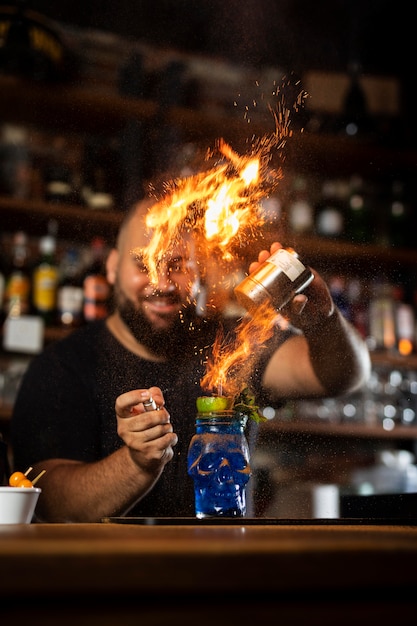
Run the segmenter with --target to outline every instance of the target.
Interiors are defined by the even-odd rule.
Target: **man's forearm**
[[[371,366],[369,353],[363,340],[353,326],[348,323],[339,310],[335,309],[329,317],[311,327],[305,327],[304,334],[308,343],[311,363],[318,378],[329,395],[337,395],[353,391],[365,383],[370,374]]]
[[[37,465],[35,469],[46,469],[41,485],[42,492],[36,512],[39,521],[48,522],[98,522],[105,516],[124,514],[151,489],[159,476],[152,476],[140,470],[133,462],[127,448],[123,447],[105,459],[92,463],[85,463],[63,459],[52,459]]]

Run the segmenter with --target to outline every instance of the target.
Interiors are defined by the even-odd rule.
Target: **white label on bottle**
[[[343,231],[344,224],[343,223],[343,217],[341,213],[335,208],[328,207],[321,212],[318,218],[317,225],[317,229],[319,234],[330,235],[340,235]]]
[[[293,282],[300,276],[305,269],[305,267],[297,257],[292,253],[284,249],[280,249],[272,255],[266,261],[270,263],[281,269],[284,274]]]
[[[313,213],[312,206],[307,202],[303,200],[299,200],[294,202],[290,209],[290,213],[289,220],[291,228],[296,232],[301,233],[310,231],[313,227]]]
[[[39,316],[28,316],[12,317],[7,318],[4,324],[3,346],[5,350],[35,354],[40,352],[43,348],[44,334],[44,322]]]
[[[58,292],[58,300],[57,304],[59,312],[68,312],[74,314],[81,314],[83,306],[83,291],[81,287],[67,285],[61,287]]]
[[[414,339],[415,327],[415,315],[414,310],[412,306],[404,303],[398,303],[396,310],[396,324],[398,339],[407,339],[412,341]]]

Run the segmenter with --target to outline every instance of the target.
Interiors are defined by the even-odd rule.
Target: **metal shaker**
[[[296,252],[290,248],[286,249],[282,248],[274,253],[254,272],[243,280],[234,290],[238,303],[252,314],[261,304],[269,300],[276,310],[280,310],[291,300],[293,296],[299,293],[309,285],[314,277],[312,271],[301,262]]]

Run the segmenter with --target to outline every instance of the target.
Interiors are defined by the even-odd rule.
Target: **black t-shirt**
[[[110,333],[104,321],[90,323],[62,340],[53,343],[32,360],[21,384],[14,408],[11,426],[11,439],[15,468],[22,470],[45,459],[62,458],[91,462],[104,458],[124,444],[118,435],[114,407],[117,396],[132,389],[158,386],[162,390],[174,430],[178,436],[178,442],[174,449],[174,457],[166,466],[159,480],[151,492],[129,511],[129,515],[146,516],[194,516],[194,499],[192,479],[187,475],[187,450],[195,428],[196,398],[203,393],[199,384],[205,371],[204,364],[207,351],[213,343],[218,326],[214,322],[198,320],[192,341],[193,349],[184,348],[184,352],[171,360],[157,363],[144,360],[125,349]],[[255,368],[250,383],[255,392],[260,394],[260,380],[263,364],[271,351],[261,349],[259,366]],[[285,335],[280,332],[272,343],[283,342]]]

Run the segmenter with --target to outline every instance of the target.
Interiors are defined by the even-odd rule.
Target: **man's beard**
[[[190,321],[194,318],[195,311],[195,307],[190,304],[179,312],[172,325],[168,328],[160,329],[156,329],[142,311],[136,309],[133,303],[121,294],[119,293],[117,299],[117,308],[121,318],[137,341],[150,350],[155,356],[164,357],[175,355],[181,355],[187,347],[191,338],[190,330],[193,326]]]

